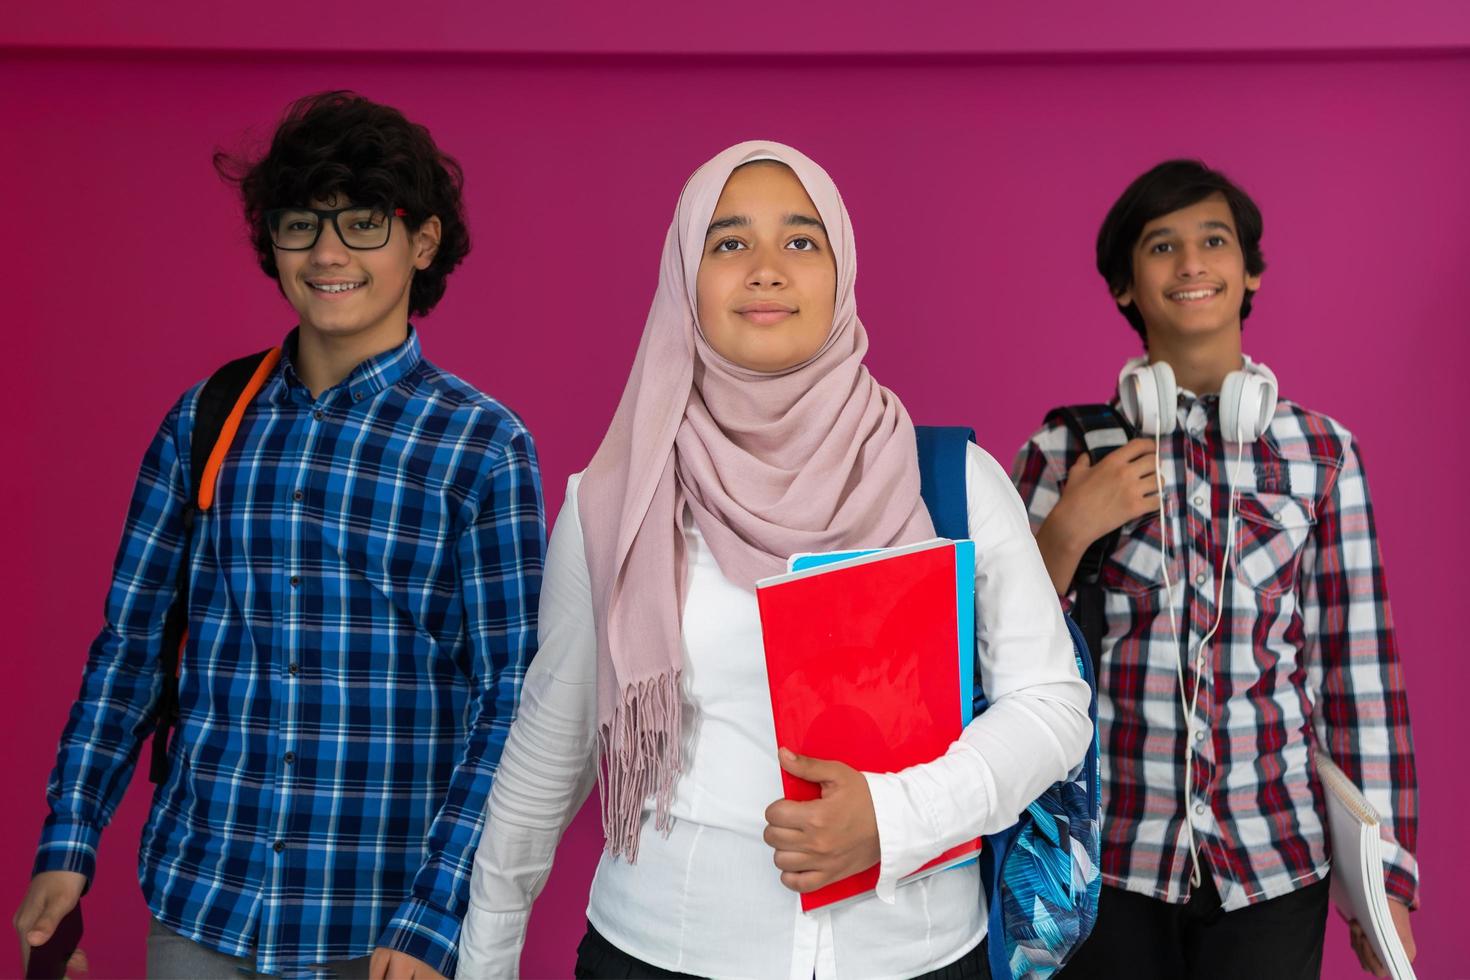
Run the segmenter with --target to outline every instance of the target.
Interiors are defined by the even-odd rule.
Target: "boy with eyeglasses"
[[[94,644],[61,742],[31,886],[14,920],[25,951],[47,940],[93,877],[99,834],[116,807],[165,689],[163,635],[188,541],[188,617],[177,680],[177,725],[142,839],[139,877],[154,921],[148,938],[148,975],[194,977],[252,974],[433,977],[454,974],[459,927],[488,793],[534,646],[545,533],[537,462],[530,434],[513,412],[425,359],[409,315],[425,316],[443,295],[447,277],[468,251],[459,169],[419,124],[350,92],[304,98],[289,109],[264,157],[249,162],[218,154],[215,165],[240,188],[257,258],[299,318],[245,409],[214,481],[212,507],[184,521],[192,486],[191,437],[202,385],[189,389],[169,412],[143,459],[118,554],[102,630]]]

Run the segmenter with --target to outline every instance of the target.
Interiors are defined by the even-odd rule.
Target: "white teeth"
[[[1191,301],[1205,298],[1215,295],[1218,290],[1211,288],[1198,290],[1182,291],[1171,294],[1171,299],[1186,301]]]
[[[358,288],[363,284],[360,283],[320,284],[310,283],[311,287],[316,290],[331,293],[338,293],[347,291]]]

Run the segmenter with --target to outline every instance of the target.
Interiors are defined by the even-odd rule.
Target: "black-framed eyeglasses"
[[[348,248],[359,250],[379,249],[385,246],[389,239],[393,217],[407,217],[407,211],[399,207],[390,212],[376,207],[353,206],[339,209],[291,208],[272,209],[265,212],[264,220],[272,242],[277,249],[297,251],[309,250],[314,247],[325,224],[331,222],[340,241]]]

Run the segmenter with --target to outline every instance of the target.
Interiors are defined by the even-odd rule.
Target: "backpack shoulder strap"
[[[974,441],[974,430],[968,427],[950,426],[916,426],[922,497],[939,536],[957,540],[969,538],[969,523],[966,487],[966,461],[968,444]]]
[[[246,408],[252,402],[280,359],[280,348],[273,348],[229,362],[217,370],[204,384],[197,399],[190,437],[190,495],[183,510],[184,538],[174,600],[166,616],[160,658],[163,686],[151,753],[149,779],[160,785],[170,773],[167,755],[170,732],[178,720],[178,678],[183,646],[187,640],[190,572],[188,559],[192,549],[192,533],[197,513],[211,508],[218,471],[233,441]]]
[[[916,432],[922,497],[938,536],[955,540],[970,538],[967,491],[966,464],[969,444],[974,441],[974,430],[967,427],[916,426]],[[973,682],[972,712],[977,715],[985,710],[988,703],[981,684],[977,648]]]
[[[1095,675],[1100,672],[1101,643],[1106,631],[1103,591],[1098,581],[1104,561],[1117,546],[1120,531],[1115,529],[1092,543],[1080,559],[1072,581],[1076,596],[1073,613],[1090,655],[1090,664]],[[1088,454],[1090,461],[1094,466],[1111,452],[1134,437],[1135,430],[1116,408],[1109,404],[1088,404],[1057,407],[1047,412],[1045,425],[1063,424]],[[1068,459],[1065,464],[1070,468],[1073,460]]]
[[[1134,429],[1116,408],[1109,404],[1087,404],[1056,407],[1048,412],[1044,421],[1045,425],[1064,424],[1069,431],[1085,448],[1094,465],[1114,449],[1122,445],[1134,436]]]
[[[192,484],[190,502],[200,510],[207,510],[212,504],[215,479],[237,431],[245,409],[259,392],[280,358],[280,348],[272,348],[227,363],[214,372],[202,388],[198,397],[190,440],[190,455]]]

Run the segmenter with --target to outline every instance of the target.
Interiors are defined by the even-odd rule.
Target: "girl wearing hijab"
[[[514,976],[532,901],[544,885],[560,835],[596,781],[600,783],[606,846],[593,886],[577,966],[578,977],[985,977],[985,909],[974,863],[897,886],[897,881],[952,845],[1011,825],[1029,802],[1081,760],[1089,738],[1088,689],[1076,672],[1070,639],[1022,507],[1003,468],[971,445],[966,486],[974,541],[981,680],[992,705],[935,761],[896,773],[861,773],[837,762],[799,757],[776,746],[754,583],[783,571],[791,554],[902,545],[935,536],[921,495],[914,428],[901,402],[864,368],[867,336],[854,304],[855,250],[849,217],[831,177],[805,155],[775,142],[746,142],[720,153],[689,178],[665,242],[658,286],[628,382],[605,438],[585,472],[573,477],[550,543],[541,598],[539,646],[494,784],[461,939],[459,976]],[[804,915],[797,895],[877,864],[881,872],[876,896]],[[782,800],[781,768],[822,785],[822,799],[799,803]]]

